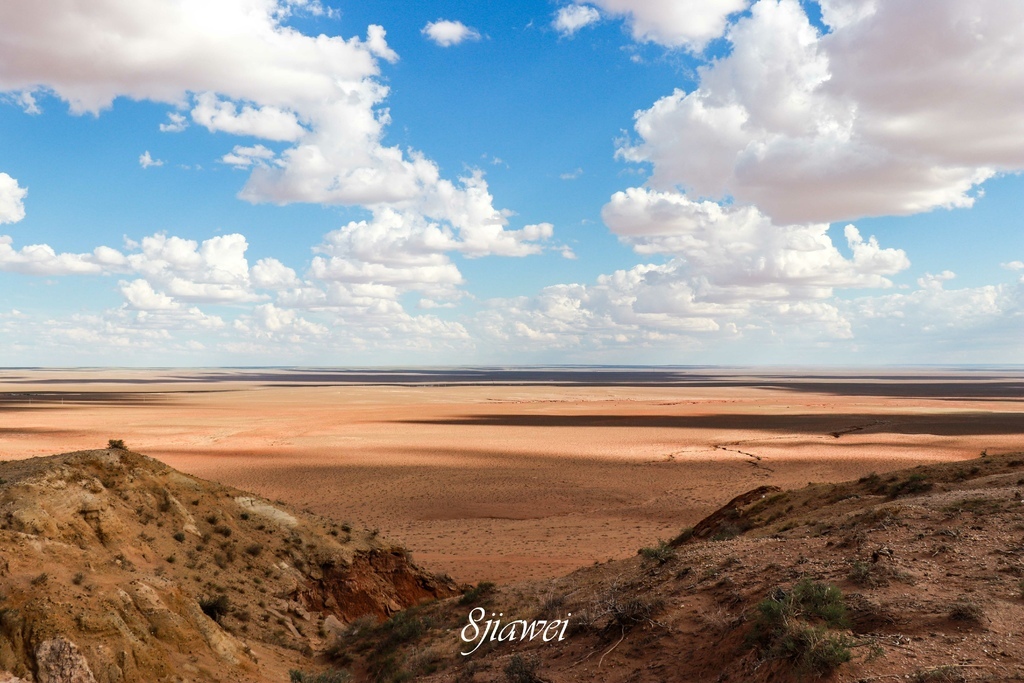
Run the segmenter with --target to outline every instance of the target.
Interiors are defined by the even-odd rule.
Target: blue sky
[[[1024,8],[1012,0],[936,1],[925,15],[916,2],[860,0],[613,0],[499,3],[318,2],[314,0],[114,1],[97,6],[16,0],[0,8],[0,359],[2,365],[102,365],[582,363],[725,363],[752,364],[1017,363],[1024,345],[1024,178]]]

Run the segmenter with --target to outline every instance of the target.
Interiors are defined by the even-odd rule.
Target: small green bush
[[[215,621],[220,622],[222,618],[230,612],[231,606],[228,596],[221,594],[214,598],[202,598],[199,602],[200,607],[205,614]]]
[[[958,621],[977,623],[981,622],[985,616],[984,611],[980,605],[971,601],[965,599],[961,599],[952,604],[949,610],[949,618],[953,620]]]
[[[856,560],[851,563],[851,568],[848,577],[852,582],[860,586],[871,587],[875,587],[883,585],[887,582],[882,574],[876,570],[876,566],[871,563],[860,560]]]
[[[495,588],[495,584],[491,582],[480,582],[475,587],[465,591],[457,603],[463,606],[472,604],[493,592]]]
[[[675,558],[677,554],[676,550],[667,541],[659,541],[659,545],[652,547],[647,547],[641,548],[638,552],[641,556],[648,560],[656,561],[662,565]]]
[[[934,485],[926,479],[925,475],[919,473],[912,475],[905,480],[893,484],[889,487],[888,494],[890,498],[895,498],[904,495],[909,495],[926,492],[932,489]]]
[[[914,683],[966,683],[968,679],[958,665],[945,665],[940,667],[924,670],[919,670],[912,675],[910,680]]]
[[[844,629],[848,627],[845,603],[841,591],[833,585],[803,579],[787,592],[779,587],[757,605],[754,623],[748,637],[748,643],[762,652],[767,657],[793,661],[800,670],[825,675],[852,658],[850,647],[853,643],[847,635],[834,633],[830,629]]]
[[[509,683],[539,683],[543,680],[538,676],[537,671],[539,667],[539,661],[536,656],[529,656],[525,657],[515,653],[510,659],[504,670],[504,674],[505,680]]]

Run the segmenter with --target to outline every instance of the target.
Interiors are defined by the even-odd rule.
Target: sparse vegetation
[[[39,586],[44,584],[49,580],[49,575],[47,572],[43,572],[32,578],[30,582],[32,586]]]
[[[204,598],[200,599],[199,604],[202,611],[208,616],[215,621],[220,622],[223,617],[229,613],[231,609],[230,600],[227,595],[221,594],[212,598]]]
[[[672,542],[675,546],[686,542],[693,538],[694,529],[691,525],[691,527],[685,527],[676,537]]]
[[[505,679],[508,683],[539,683],[543,680],[536,674],[539,667],[539,660],[536,656],[513,654],[503,671]]]
[[[638,552],[644,559],[655,561],[663,565],[676,557],[677,553],[675,549],[667,541],[659,541],[657,546],[641,548]]]
[[[974,623],[979,623],[983,621],[986,616],[982,607],[973,601],[965,599],[959,599],[950,606],[948,614],[949,618],[955,621]]]
[[[176,541],[180,543],[184,542],[186,540],[186,536],[184,532],[179,531],[173,534],[172,538]]]
[[[757,605],[754,623],[748,637],[748,643],[755,647],[767,658],[785,659],[794,662],[799,670],[824,675],[851,659],[852,639],[844,633],[836,633],[830,629],[844,629],[848,626],[844,599],[840,590],[831,585],[803,579],[789,591],[777,588]]]
[[[983,497],[973,497],[961,500],[943,507],[942,511],[951,515],[955,515],[968,512],[978,515],[985,515],[997,513],[1003,509],[1003,502],[994,499]]]
[[[876,587],[884,585],[888,582],[883,572],[879,571],[876,564],[860,560],[851,561],[851,566],[848,577],[852,582],[860,586],[869,587]]]
[[[263,549],[263,545],[259,543],[254,543],[247,546],[246,545],[245,552],[252,557],[258,557],[262,553]]]
[[[910,475],[907,479],[890,485],[888,489],[888,497],[895,498],[900,496],[917,494],[926,492],[932,489],[934,485],[932,482],[928,481],[925,475],[918,473]]]
[[[493,592],[495,588],[495,584],[491,582],[480,582],[474,587],[464,592],[458,603],[460,605],[468,605],[473,604]]]
[[[956,665],[945,665],[940,667],[923,670],[919,670],[912,675],[910,679],[913,683],[966,683],[968,680],[961,667]]]
[[[122,439],[108,439],[108,449],[127,450],[125,443]]]
[[[865,485],[865,487],[872,490],[876,489],[881,483],[881,477],[876,472],[872,472],[858,479],[858,483]]]

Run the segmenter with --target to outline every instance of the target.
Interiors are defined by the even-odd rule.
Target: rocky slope
[[[386,544],[373,533],[305,515],[246,493],[185,475],[147,457],[119,448],[0,463],[0,682],[21,680],[60,683],[139,681],[284,681],[347,623],[365,615],[380,619],[424,600],[454,594],[453,582],[418,570],[403,549]]]
[[[643,548],[634,559],[591,566],[557,581],[506,587],[479,586],[462,597],[408,610],[380,625],[356,622],[335,641],[320,666],[350,671],[357,680],[492,681],[735,682],[827,680],[941,682],[1024,680],[1024,454],[1004,454],[865,477],[848,483],[811,485],[795,491],[761,489],[739,497],[679,537]],[[460,640],[471,610],[482,606],[487,619],[554,620],[570,617],[564,640],[487,640],[469,657],[457,653],[473,648]]]

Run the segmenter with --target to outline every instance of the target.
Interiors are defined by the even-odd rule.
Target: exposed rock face
[[[35,654],[39,683],[97,683],[86,660],[75,644],[61,637],[57,637],[43,642],[36,649]]]
[[[303,665],[302,654],[323,646],[323,635],[360,616],[370,614],[382,617],[426,599],[454,594],[455,585],[415,568],[403,549],[389,546],[366,531],[345,530],[328,521],[292,511],[246,493],[187,476],[143,455],[115,449],[0,463],[0,547],[0,683],[120,683],[128,681],[287,680],[287,669]]]

